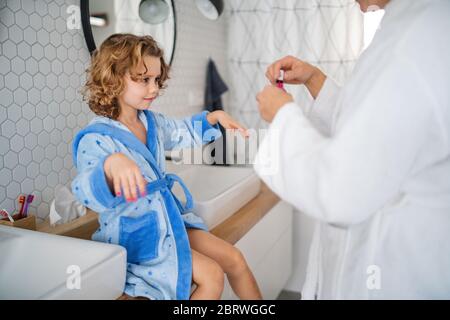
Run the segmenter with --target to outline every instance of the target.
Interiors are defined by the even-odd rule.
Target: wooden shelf
[[[90,209],[87,209],[86,215],[76,219],[74,221],[60,225],[51,226],[48,219],[42,223],[41,223],[36,226],[36,231],[59,235],[89,240],[90,240],[93,233],[97,230],[99,226],[98,219],[98,214]]]

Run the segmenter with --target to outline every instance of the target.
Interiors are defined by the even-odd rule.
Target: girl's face
[[[159,78],[161,75],[161,63],[159,57],[146,56],[142,59],[146,66],[142,64],[137,70],[137,74],[141,76],[141,80],[135,81],[132,80],[128,72],[125,76],[125,88],[123,92],[118,98],[121,108],[126,107],[130,107],[139,110],[149,109],[152,102],[158,95],[160,89],[158,83]]]

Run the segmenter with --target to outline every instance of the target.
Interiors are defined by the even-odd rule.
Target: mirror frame
[[[87,47],[91,55],[91,57],[96,48],[96,44],[94,39],[90,22],[89,0],[80,0],[80,8],[81,20],[83,32]],[[174,20],[174,43],[169,65],[172,65],[176,48],[177,32],[177,23],[176,10],[175,5],[173,0],[165,0],[171,2]]]

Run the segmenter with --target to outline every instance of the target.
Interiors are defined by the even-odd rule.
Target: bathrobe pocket
[[[120,217],[119,244],[127,249],[127,261],[131,263],[137,263],[154,259],[158,256],[158,245],[160,236],[159,225],[156,211],[150,211],[150,212],[138,217],[128,217],[124,216]]]

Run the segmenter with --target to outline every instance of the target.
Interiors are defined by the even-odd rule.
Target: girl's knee
[[[248,268],[246,260],[244,256],[238,248],[234,247],[233,248],[230,252],[228,259],[227,268],[226,272],[229,273],[239,273],[244,271]]]

